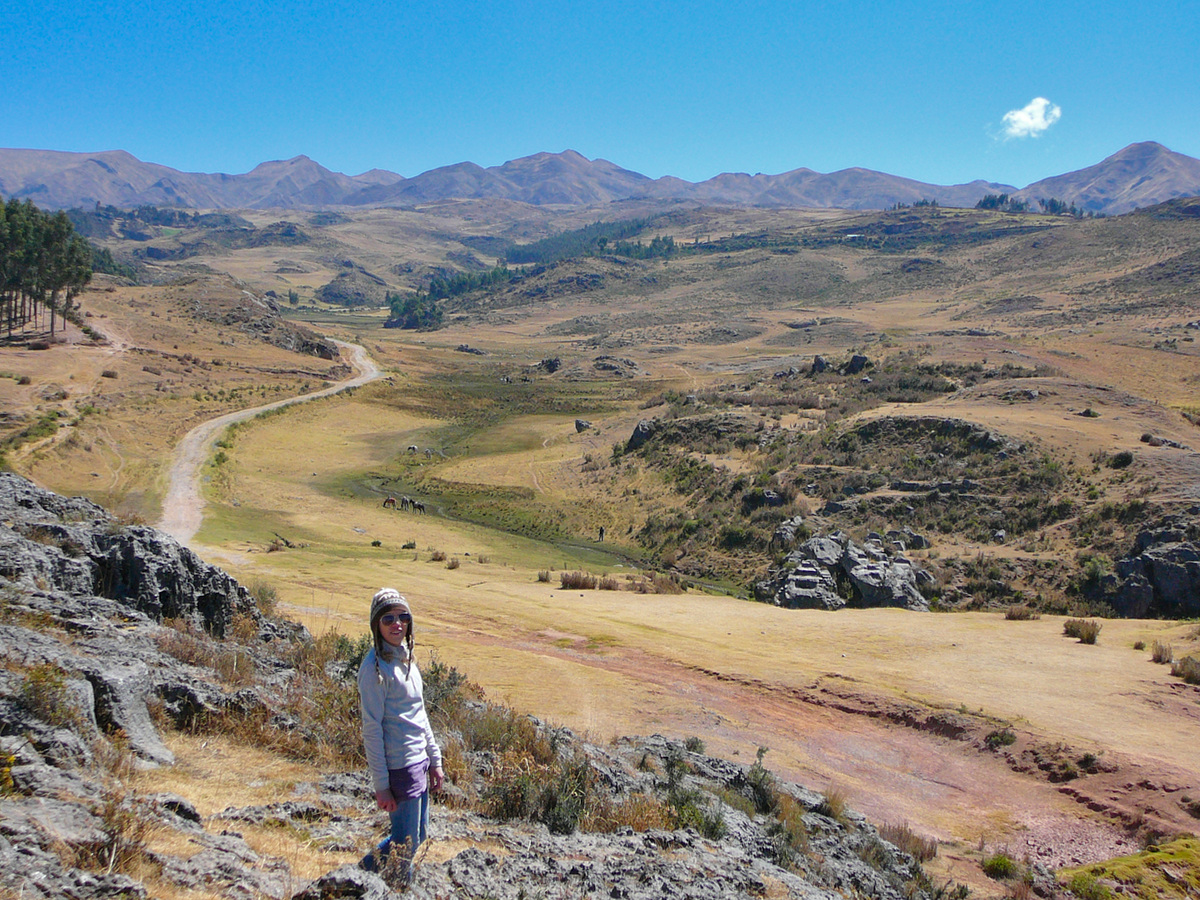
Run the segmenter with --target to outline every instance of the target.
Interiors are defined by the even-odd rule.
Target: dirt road
[[[266,411],[330,395],[350,387],[362,385],[381,377],[382,373],[363,347],[336,341],[342,352],[348,354],[350,363],[356,374],[344,381],[322,390],[257,407],[240,410],[203,423],[187,433],[177,446],[169,471],[169,485],[164,500],[162,518],[156,527],[174,537],[181,543],[188,544],[198,531],[202,521],[204,502],[200,488],[202,467],[210,448],[211,441],[228,425],[245,420]]]

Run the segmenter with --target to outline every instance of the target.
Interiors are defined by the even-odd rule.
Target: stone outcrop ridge
[[[1134,550],[1129,556],[1117,561],[1115,573],[1102,578],[1101,591],[1119,615],[1138,618],[1153,617],[1175,618],[1200,616],[1200,505],[1169,519],[1159,528],[1143,531],[1138,535]]]
[[[840,609],[844,607],[899,607],[928,612],[928,603],[920,591],[921,583],[933,580],[929,574],[901,555],[890,555],[885,551],[882,537],[874,535],[861,547],[841,531],[829,535],[810,538],[788,555],[781,566],[773,570],[768,578],[754,586],[758,599],[788,608]]]

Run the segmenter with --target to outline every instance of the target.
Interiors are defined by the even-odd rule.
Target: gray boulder
[[[655,422],[651,420],[640,420],[631,435],[626,444],[626,451],[634,451],[645,445],[655,432],[656,428]]]
[[[848,605],[859,607],[900,607],[918,611],[928,611],[928,603],[919,590],[920,583],[929,579],[929,575],[906,558],[889,556],[879,539],[860,546],[843,533],[835,532],[829,535],[810,538],[789,555],[781,566],[771,572],[769,578],[755,585],[756,596],[761,600],[790,608],[840,609]]]

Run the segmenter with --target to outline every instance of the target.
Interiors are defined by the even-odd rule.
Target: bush
[[[1085,872],[1079,872],[1072,876],[1066,888],[1080,900],[1112,900],[1114,894],[1112,890],[1105,885],[1101,884],[1095,876]]]
[[[1130,451],[1126,450],[1113,454],[1109,459],[1107,464],[1111,468],[1116,470],[1123,469],[1132,464],[1135,455]]]
[[[1064,635],[1077,638],[1081,644],[1096,644],[1102,625],[1097,621],[1078,618],[1067,619],[1064,625]]]
[[[101,373],[102,377],[110,379],[114,379],[118,378],[118,374],[116,370],[110,369],[104,369]]]
[[[547,570],[539,570],[537,574],[537,581],[540,583],[550,583],[550,572]]]
[[[1016,737],[1013,731],[1008,728],[993,731],[985,737],[985,744],[991,749],[995,750],[1002,746],[1010,746],[1016,742]]]
[[[275,614],[278,601],[278,594],[276,589],[268,583],[263,581],[255,581],[250,584],[248,590],[260,612],[265,616],[271,616]]]
[[[1016,877],[1019,872],[1019,864],[1005,852],[998,852],[983,859],[981,866],[984,874],[993,879],[1000,880],[1007,880]]]
[[[1151,656],[1152,662],[1162,664],[1171,664],[1174,660],[1174,655],[1173,648],[1171,644],[1155,640],[1152,645]]]
[[[564,572],[560,573],[560,581],[561,587],[565,589],[588,590],[595,590],[598,584],[598,580],[596,576],[580,571],[573,572]]]
[[[1021,604],[1008,607],[1005,614],[1005,620],[1019,621],[1040,619],[1040,614],[1026,604]]]
[[[446,563],[446,568],[450,570],[455,570],[459,568],[461,564],[459,559],[457,557],[453,557]]]
[[[1193,656],[1186,656],[1174,663],[1171,670],[1172,676],[1182,678],[1187,684],[1196,685],[1200,685],[1200,659]]]
[[[431,561],[436,562],[445,562],[447,559],[447,555],[444,551],[438,550],[431,551]]]

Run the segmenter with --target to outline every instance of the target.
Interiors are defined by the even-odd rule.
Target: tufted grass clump
[[[1151,654],[1151,658],[1152,662],[1162,664],[1170,664],[1174,662],[1174,652],[1171,644],[1157,640],[1152,643]]]
[[[1036,620],[1040,618],[1040,614],[1027,604],[1017,604],[1006,609],[1005,616],[1005,620],[1016,621]]]
[[[1193,685],[1200,685],[1200,658],[1193,656],[1186,656],[1174,662],[1171,671],[1171,675],[1183,679],[1185,683]]]
[[[936,839],[923,837],[912,830],[906,822],[899,823],[886,823],[878,828],[880,836],[903,852],[908,854],[920,862],[926,862],[936,857],[938,850],[938,843]]]
[[[830,785],[823,794],[822,800],[816,808],[816,812],[840,822],[844,820],[847,807],[847,796],[844,790],[836,785]]]
[[[1067,619],[1064,625],[1064,636],[1077,638],[1080,643],[1092,645],[1097,644],[1098,636],[1102,628],[1102,624],[1094,620],[1078,618]]]
[[[598,578],[594,575],[580,571],[564,572],[560,573],[560,584],[563,589],[586,590],[593,590],[597,588],[598,582]]]

